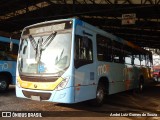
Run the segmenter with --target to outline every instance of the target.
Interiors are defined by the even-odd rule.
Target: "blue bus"
[[[0,36],[0,92],[8,91],[7,90],[10,84],[14,84],[15,86],[16,76],[16,66],[18,50],[19,44],[19,40],[13,39],[12,39],[5,37]]]
[[[48,21],[32,25],[24,28],[21,36],[18,57],[17,61],[16,84],[16,96],[22,98],[30,99],[40,101],[48,101],[62,103],[75,103],[83,101],[90,100],[95,105],[102,105],[106,94],[108,95],[132,89],[142,89],[145,84],[149,82],[150,77],[150,68],[152,64],[152,54],[148,51],[114,35],[104,31],[76,18],[70,18],[72,19],[67,19]]]

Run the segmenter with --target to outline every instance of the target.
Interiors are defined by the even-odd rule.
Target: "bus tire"
[[[9,81],[7,77],[5,76],[0,76],[0,92],[4,92],[8,90],[9,85]]]
[[[99,107],[103,105],[104,100],[105,96],[105,86],[101,83],[99,83],[97,87],[96,96],[96,98],[91,101],[92,105],[95,106]]]

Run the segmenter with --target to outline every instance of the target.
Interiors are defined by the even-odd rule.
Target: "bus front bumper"
[[[16,85],[16,96],[20,98],[24,98],[40,101],[47,101],[61,103],[75,103],[74,96],[74,87],[70,87],[57,91],[53,90],[55,91],[47,91],[37,90],[25,89],[20,87]]]

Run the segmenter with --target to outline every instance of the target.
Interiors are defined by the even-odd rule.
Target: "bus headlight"
[[[60,84],[56,86],[58,87],[55,88],[55,90],[61,90],[65,88],[70,78],[71,77],[66,77],[68,78],[64,78]]]

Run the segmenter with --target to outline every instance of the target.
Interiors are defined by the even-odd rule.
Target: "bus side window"
[[[133,53],[134,61],[134,65],[140,65],[140,57],[139,52],[135,50]]]
[[[113,41],[112,43],[113,55],[112,53],[113,57],[113,61],[117,63],[124,63],[123,49],[121,48],[123,48],[123,44],[119,43],[121,42]]]
[[[123,49],[125,62],[127,64],[133,64],[134,60],[133,62],[132,49],[130,47],[126,46],[125,45]]]
[[[23,54],[26,54],[26,50],[27,50],[28,44],[27,40],[23,40],[20,46],[20,50],[22,50],[23,51]],[[22,46],[22,44],[24,45]],[[23,49],[23,50],[22,50]]]
[[[146,59],[146,55],[142,55],[144,54],[140,55],[140,59],[141,65],[146,66],[148,64]]]
[[[74,65],[75,63],[75,68],[78,68],[84,65],[88,64],[93,63],[93,51],[92,44],[92,40],[87,37],[83,37],[78,35],[76,35],[75,44],[75,58]]]
[[[105,61],[109,62],[112,61],[112,51],[111,40],[109,38],[99,35],[97,35],[97,59],[100,61]]]
[[[146,59],[146,66],[151,67],[152,65],[152,56],[150,55],[145,55]]]

